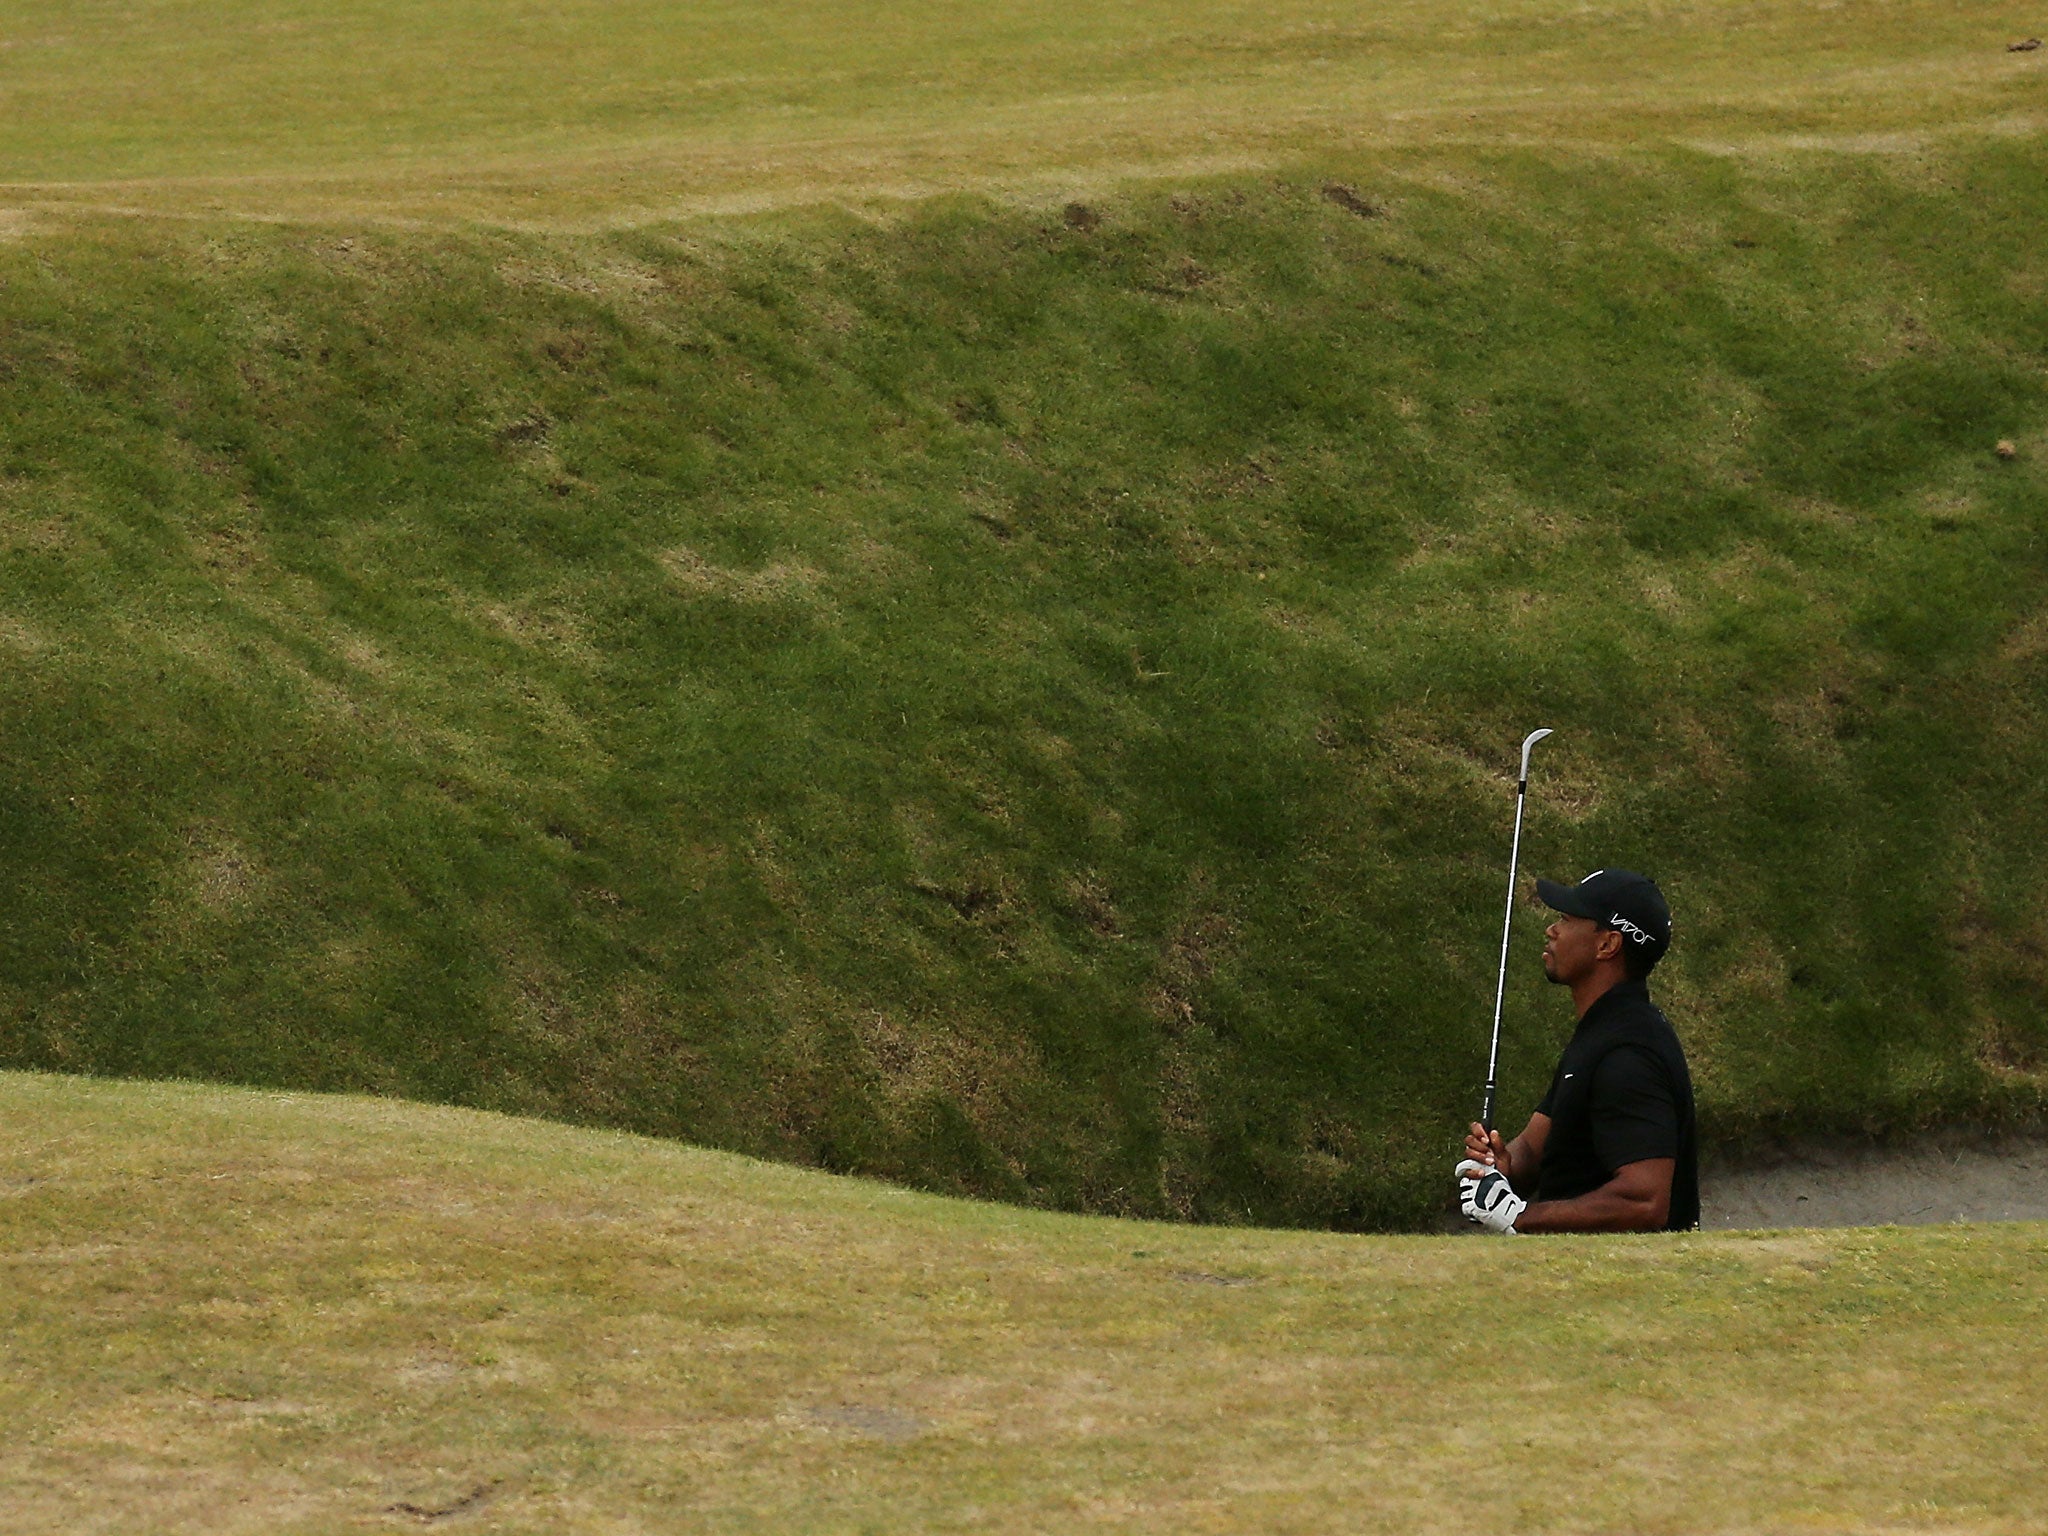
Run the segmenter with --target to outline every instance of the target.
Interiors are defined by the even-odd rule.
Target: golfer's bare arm
[[[1675,1158],[1647,1159],[1622,1166],[1605,1186],[1573,1199],[1529,1204],[1514,1222],[1517,1233],[1662,1230],[1668,1217]]]
[[[1662,1230],[1668,1216],[1676,1159],[1648,1159],[1622,1166],[1607,1184],[1585,1195],[1568,1200],[1530,1204],[1517,1219],[1514,1227],[1521,1233],[1548,1232]],[[1465,1143],[1467,1156],[1490,1163],[1508,1176],[1510,1184],[1525,1196],[1532,1192],[1551,1125],[1551,1118],[1538,1112],[1512,1142],[1504,1141],[1497,1130],[1488,1136],[1475,1122]]]
[[[1466,1142],[1466,1157],[1490,1164],[1507,1176],[1510,1186],[1525,1196],[1533,1190],[1552,1121],[1549,1116],[1536,1112],[1523,1131],[1511,1142],[1505,1141],[1497,1130],[1488,1134],[1476,1123],[1472,1124]]]

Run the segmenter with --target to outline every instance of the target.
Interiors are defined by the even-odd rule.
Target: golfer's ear
[[[1616,930],[1603,928],[1599,933],[1596,940],[1596,956],[1602,960],[1618,958],[1621,954],[1624,941],[1622,934]]]

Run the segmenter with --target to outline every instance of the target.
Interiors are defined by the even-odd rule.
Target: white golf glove
[[[1460,1207],[1467,1219],[1491,1232],[1502,1234],[1514,1234],[1516,1221],[1528,1202],[1514,1192],[1505,1175],[1474,1160],[1467,1159],[1458,1163],[1457,1172],[1460,1183]]]

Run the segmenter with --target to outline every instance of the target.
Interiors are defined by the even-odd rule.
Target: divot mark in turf
[[[1255,1284],[1254,1278],[1246,1276],[1231,1276],[1202,1271],[1176,1271],[1173,1277],[1185,1283],[1224,1287],[1240,1287]]]
[[[892,1409],[856,1404],[843,1404],[838,1406],[809,1409],[804,1414],[805,1421],[814,1427],[842,1432],[862,1437],[890,1441],[901,1441],[916,1437],[930,1428],[929,1422],[917,1416]]]
[[[495,1484],[482,1484],[448,1504],[432,1507],[401,1501],[388,1506],[385,1512],[405,1516],[422,1523],[430,1524],[449,1520],[476,1509],[488,1499],[495,1488]]]
[[[500,442],[510,445],[530,445],[544,442],[552,435],[554,422],[546,411],[535,408],[500,428],[497,435]]]
[[[1386,212],[1382,206],[1362,196],[1351,186],[1338,182],[1330,182],[1321,189],[1323,197],[1335,205],[1361,218],[1378,218]]]
[[[912,888],[918,893],[944,902],[963,920],[972,921],[999,902],[999,894],[973,882],[959,889],[920,879],[911,882]]]

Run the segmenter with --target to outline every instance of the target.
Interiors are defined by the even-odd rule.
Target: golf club
[[[1514,903],[1520,840],[1527,794],[1531,753],[1536,743],[1553,733],[1548,727],[1531,732],[1522,742],[1513,838],[1508,883],[1506,915],[1504,919],[1498,978],[1481,1123],[1485,1132],[1492,1132],[1496,1100],[1498,1055]]]

